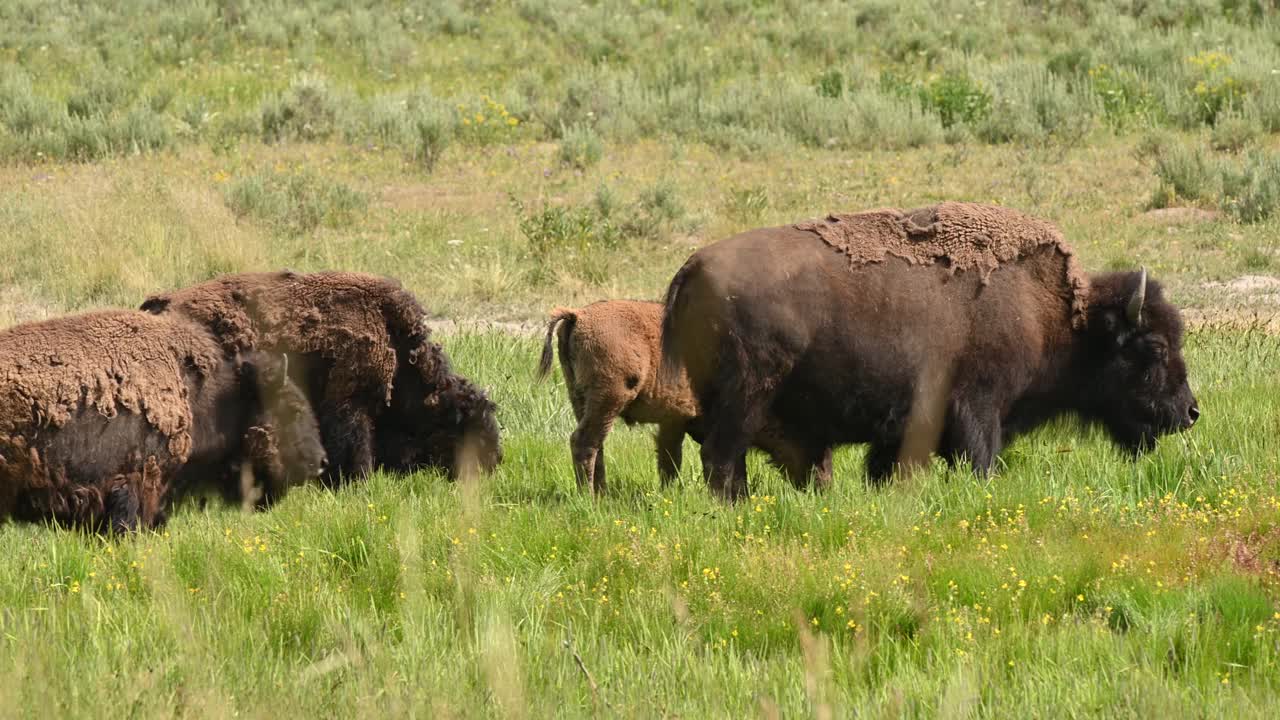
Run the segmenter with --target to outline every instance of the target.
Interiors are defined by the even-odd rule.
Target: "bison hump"
[[[1045,247],[1052,247],[1067,259],[1064,282],[1071,292],[1073,324],[1080,328],[1084,324],[1087,300],[1087,277],[1075,261],[1073,252],[1058,228],[1050,222],[1004,207],[966,202],[944,202],[937,205],[908,210],[884,208],[849,214],[833,214],[821,219],[795,224],[797,229],[815,234],[832,248],[848,257],[850,266],[880,262],[890,255],[915,265],[943,264],[951,273],[977,271],[984,285],[993,273],[1004,264],[1015,263]]]

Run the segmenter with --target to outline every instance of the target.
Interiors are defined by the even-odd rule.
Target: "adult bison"
[[[684,365],[709,427],[701,452],[709,484],[722,498],[737,498],[747,492],[740,461],[750,437],[767,418],[780,418],[792,437],[806,438],[811,456],[836,443],[870,443],[866,469],[872,482],[884,481],[905,453],[935,450],[950,462],[966,457],[976,470],[986,474],[1004,443],[1054,417],[1070,413],[1106,428],[1116,443],[1136,453],[1152,447],[1160,434],[1189,428],[1199,416],[1181,353],[1181,316],[1144,271],[1084,275],[1053,225],[1003,208],[961,203],[945,203],[913,211],[881,210],[743,233],[697,251],[669,284],[664,315],[663,362],[666,373]]]
[[[442,348],[431,341],[423,309],[412,295],[395,281],[361,273],[339,272],[302,273],[284,272],[229,275],[148,298],[141,307],[150,313],[188,317],[210,328],[229,350],[288,352],[293,359],[293,376],[306,390],[316,412],[330,465],[325,478],[330,485],[361,477],[376,467],[405,472],[421,467],[437,467],[457,475],[462,457],[474,458],[482,470],[491,470],[502,458],[494,404],[468,380],[454,373]]]
[[[168,501],[175,495],[202,488],[218,489],[230,499],[242,499],[241,478],[251,471],[260,504],[280,497],[290,485],[319,475],[325,458],[314,416],[301,390],[290,382],[281,359],[260,353],[239,357],[228,354],[206,328],[182,319],[161,318],[134,311],[105,311],[21,325],[0,332],[0,518],[53,519],[67,524],[122,531],[162,524]]]

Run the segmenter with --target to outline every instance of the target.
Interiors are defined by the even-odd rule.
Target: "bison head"
[[[455,479],[466,465],[474,463],[482,472],[490,472],[502,461],[502,453],[495,404],[469,380],[453,373],[438,346],[432,344],[414,356],[414,363],[398,370],[389,410],[377,422],[377,455],[379,464],[388,469],[404,472],[426,467],[444,468]]]
[[[1199,408],[1188,384],[1186,367],[1182,354],[1182,324],[1179,311],[1163,299],[1160,284],[1148,280],[1145,269],[1140,272],[1111,273],[1092,276],[1088,328],[1088,369],[1084,378],[1087,415],[1104,425],[1118,444],[1136,454],[1154,448],[1158,436],[1191,428],[1199,416]]]
[[[277,495],[289,487],[318,477],[327,465],[327,458],[314,412],[306,394],[289,376],[288,355],[277,357],[262,353],[253,353],[247,361],[253,368],[258,392],[258,416],[251,423],[256,427],[269,429],[269,442],[261,439],[250,448],[255,470],[266,472],[269,477],[260,479],[267,487],[268,495]]]

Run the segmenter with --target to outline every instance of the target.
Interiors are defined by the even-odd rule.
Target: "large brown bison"
[[[751,436],[769,418],[780,418],[791,436],[806,439],[811,452],[836,444],[870,443],[866,469],[873,483],[886,479],[905,452],[904,443],[936,451],[951,463],[965,457],[978,472],[988,473],[1000,449],[1014,437],[1066,413],[1103,426],[1119,445],[1136,453],[1152,447],[1160,434],[1190,428],[1199,415],[1181,352],[1181,316],[1144,271],[1084,275],[1054,226],[1003,208],[954,202],[912,211],[880,210],[809,223],[744,232],[699,250],[680,269],[669,286],[664,317],[663,372],[684,366],[708,424],[702,452],[708,482],[721,497],[736,498],[747,492],[740,461]]]
[[[120,531],[161,525],[171,497],[202,488],[218,490],[231,499],[241,499],[242,490],[256,491],[260,505],[276,499],[293,484],[318,476],[325,462],[316,421],[302,391],[289,381],[281,359],[258,353],[240,357],[229,355],[204,327],[182,319],[162,318],[135,311],[104,311],[15,326],[0,333],[0,518],[53,519],[65,524]],[[241,477],[250,471],[259,488],[241,488]]]
[[[558,338],[561,368],[578,425],[569,441],[578,485],[599,492],[605,489],[606,479],[603,444],[616,419],[620,417],[627,423],[658,424],[656,439],[658,475],[664,488],[680,472],[683,440],[686,434],[701,443],[702,433],[697,402],[684,375],[664,379],[659,372],[663,307],[662,303],[611,299],[575,309],[558,308],[551,313],[538,370],[540,378],[550,373],[553,357],[553,338]],[[831,478],[831,450],[810,457],[802,443],[789,442],[773,424],[768,424],[752,442],[769,454],[772,461],[797,488],[813,482],[826,488]]]
[[[330,463],[325,479],[331,485],[361,477],[378,466],[399,472],[433,466],[457,475],[461,456],[472,456],[483,470],[490,470],[502,459],[495,405],[468,380],[454,373],[442,348],[431,341],[423,310],[413,295],[395,281],[361,273],[339,272],[300,273],[284,272],[229,275],[148,298],[141,307],[150,313],[189,317],[211,329],[229,350],[286,352],[292,357],[293,376],[306,390],[315,409]]]

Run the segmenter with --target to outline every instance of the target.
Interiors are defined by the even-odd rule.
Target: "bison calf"
[[[685,377],[663,378],[659,377],[663,307],[661,303],[623,300],[597,302],[579,309],[558,308],[551,313],[538,369],[540,378],[549,374],[553,357],[553,335],[558,341],[560,364],[578,426],[569,440],[578,486],[602,492],[606,484],[603,444],[617,417],[628,423],[657,424],[657,461],[659,476],[664,487],[678,474],[682,458],[682,443],[686,433],[701,443],[702,436],[697,403]],[[813,478],[819,487],[829,486],[831,474],[831,454],[828,448],[809,454],[783,436],[779,428],[764,427],[754,438],[756,445],[765,450],[794,486],[800,487]]]
[[[0,332],[0,516],[31,520],[53,519],[66,524],[121,531],[154,527],[164,522],[166,507],[173,496],[203,487],[214,487],[233,500],[242,496],[241,469],[251,471],[259,487],[252,489],[260,506],[280,497],[291,484],[319,475],[325,460],[315,419],[303,394],[289,379],[281,360],[262,354],[230,356],[206,329],[188,321],[132,311],[105,311],[21,325]]]

